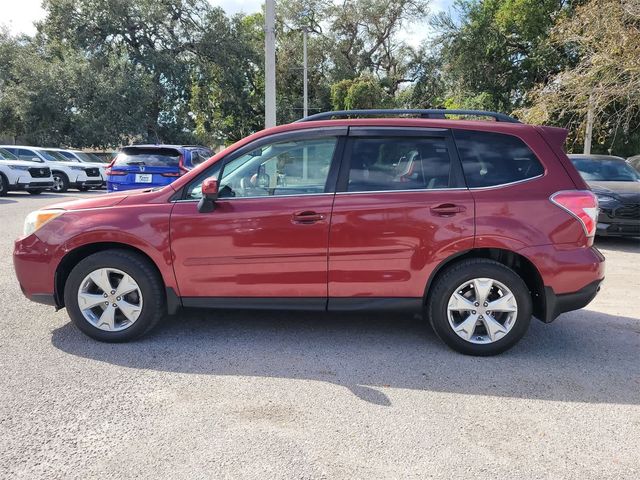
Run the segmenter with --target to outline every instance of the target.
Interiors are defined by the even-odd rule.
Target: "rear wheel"
[[[166,312],[165,294],[162,282],[158,274],[148,260],[137,254],[122,250],[106,250],[92,255],[79,262],[69,275],[64,292],[65,304],[72,320],[79,329],[96,340],[108,342],[123,342],[137,338],[151,329],[162,319]]]
[[[8,182],[4,174],[0,173],[0,197],[5,196],[7,195],[9,186]]]
[[[69,180],[65,173],[59,172],[53,172],[52,177],[53,175],[53,185],[52,190],[57,193],[63,193],[69,190]]]
[[[448,269],[438,277],[434,283],[427,307],[427,313],[436,334],[453,349],[465,354],[483,356],[495,355],[505,351],[517,343],[527,331],[532,314],[532,302],[529,290],[522,278],[509,268],[495,261],[486,259],[471,259],[459,263]]]

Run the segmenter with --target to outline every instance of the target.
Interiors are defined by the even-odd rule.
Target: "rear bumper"
[[[551,287],[545,287],[545,316],[542,320],[547,323],[550,323],[563,313],[580,309],[588,305],[596,296],[600,290],[601,286],[602,280],[598,280],[575,292],[556,295]]]

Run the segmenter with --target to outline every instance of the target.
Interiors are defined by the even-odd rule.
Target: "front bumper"
[[[49,305],[55,305],[54,294],[54,282],[55,262],[53,257],[54,246],[40,240],[36,234],[15,241],[13,257],[15,272],[23,294],[32,301]]]
[[[53,180],[49,181],[33,181],[26,183],[21,182],[15,185],[16,190],[42,190],[49,189],[53,187]]]
[[[103,186],[103,181],[100,179],[95,179],[91,178],[86,180],[79,181],[72,185],[75,187],[94,188],[99,188]]]
[[[634,204],[630,205],[622,204],[614,208],[601,208],[600,214],[598,218],[597,229],[596,234],[600,236],[640,236],[640,208]]]

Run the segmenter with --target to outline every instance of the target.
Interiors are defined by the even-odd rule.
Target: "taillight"
[[[168,172],[166,173],[161,173],[161,176],[166,177],[179,177],[184,173],[182,172]]]
[[[551,201],[569,213],[580,221],[582,225],[587,237],[591,238],[595,236],[598,214],[598,203],[597,198],[591,191],[575,190],[559,191],[550,197]]]
[[[105,169],[105,175],[118,176],[123,176],[127,175],[127,172],[123,171],[113,170],[113,167],[119,155],[117,155]]]

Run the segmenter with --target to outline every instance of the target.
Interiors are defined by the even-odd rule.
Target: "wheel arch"
[[[141,249],[126,243],[114,242],[98,242],[81,245],[70,251],[62,258],[57,267],[54,276],[54,299],[57,307],[60,308],[64,307],[64,289],[70,273],[76,264],[91,255],[103,251],[115,249],[122,250],[137,254],[147,260],[158,276],[165,288],[168,311],[171,314],[175,313],[180,306],[181,302],[173,287],[167,286],[167,282],[158,266],[151,256]]]
[[[542,320],[546,318],[546,300],[544,284],[541,274],[535,265],[526,257],[516,252],[510,250],[498,248],[477,248],[455,254],[442,261],[434,270],[427,281],[424,296],[424,301],[426,306],[431,291],[431,287],[436,278],[449,268],[458,263],[465,260],[475,258],[483,258],[496,261],[514,270],[523,280],[529,289],[532,299],[534,316]]]

